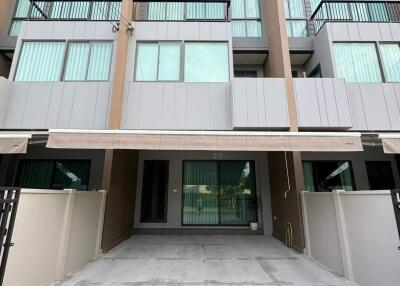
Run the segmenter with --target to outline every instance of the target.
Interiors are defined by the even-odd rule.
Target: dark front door
[[[168,188],[169,166],[169,161],[165,160],[145,160],[144,163],[143,176],[142,189],[141,212],[140,222],[159,223],[163,223],[167,222],[167,208]]]

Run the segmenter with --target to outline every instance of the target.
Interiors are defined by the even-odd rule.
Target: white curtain
[[[161,43],[159,50],[159,63],[158,80],[163,81],[178,81],[180,78],[180,50],[181,48],[180,43]]]
[[[344,78],[347,82],[360,83],[365,83],[382,82],[381,72],[374,43],[336,43],[333,45],[333,49],[336,65],[337,73],[337,77]]]
[[[157,81],[158,55],[158,43],[138,43],[137,45],[136,66],[136,70],[135,77],[137,81]]]
[[[15,81],[59,81],[61,73],[64,55],[65,42],[25,42],[23,44],[15,77]]]

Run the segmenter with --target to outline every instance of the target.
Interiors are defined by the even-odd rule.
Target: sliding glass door
[[[183,168],[183,187],[182,210],[182,225],[247,225],[251,222],[257,222],[257,204],[255,182],[255,170],[253,161],[184,161]]]

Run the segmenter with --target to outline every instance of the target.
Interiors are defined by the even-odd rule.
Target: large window
[[[227,43],[197,43],[185,43],[185,61],[184,65],[185,71],[185,82],[229,82],[229,70],[228,47]]]
[[[350,191],[354,190],[352,166],[350,161],[303,161],[303,167],[305,186],[306,190],[310,192],[326,192],[331,191],[336,189]]]
[[[183,176],[182,221],[182,225],[247,225],[251,222],[257,222],[257,200],[255,184],[255,170],[253,161],[185,161],[183,167]]]
[[[64,56],[65,42],[24,42],[22,46],[22,50],[20,54],[18,65],[15,77],[15,81],[56,81],[60,80]]]
[[[150,2],[148,8],[147,20],[156,21],[172,21],[195,20],[224,20],[226,17],[225,3],[190,3],[168,2],[170,3],[162,2]]]
[[[307,28],[307,24],[304,4],[304,0],[285,0],[284,5],[285,3],[285,8],[286,22],[288,37],[305,37],[308,35]]]
[[[64,80],[69,81],[82,81],[86,80],[91,81],[105,81],[109,79],[110,64],[112,52],[112,42],[71,42],[68,46],[68,51],[64,74]]]
[[[392,167],[391,161],[366,161],[367,174],[369,183],[370,190],[390,190],[395,188],[395,184]]]
[[[261,17],[260,10],[260,5],[259,0],[231,0],[231,15],[232,31],[233,37],[262,37]]]
[[[333,47],[333,51],[336,63],[337,74],[339,78],[344,78],[347,82],[362,83],[367,83],[382,82],[382,77],[375,45],[374,43],[334,43]]]
[[[17,175],[16,186],[25,188],[42,189],[52,189],[59,190],[73,188],[71,189],[88,190],[88,185],[90,170],[90,160],[21,160],[19,163]]]
[[[185,50],[184,55],[184,65],[181,64],[181,43],[171,42],[162,42],[158,43],[138,43],[137,47],[135,81],[179,81],[183,79],[186,82],[229,82],[229,67],[228,44],[225,42],[188,42],[184,43]],[[181,65],[185,69],[181,74]]]
[[[63,79],[67,81],[105,81],[109,79],[110,66],[112,54],[112,42],[70,42],[68,46],[68,52],[64,63],[66,42],[27,42],[23,43],[15,76],[15,81],[60,81],[64,64],[64,73]]]
[[[161,43],[138,43],[137,48],[136,73],[136,81],[179,81],[180,79],[181,43],[171,42],[165,42]]]
[[[383,65],[385,74],[386,81],[391,82],[400,82],[400,46],[399,42],[394,44],[381,44],[380,47],[380,51]]]

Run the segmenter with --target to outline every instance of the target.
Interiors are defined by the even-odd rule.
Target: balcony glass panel
[[[362,83],[382,82],[382,78],[378,58],[374,43],[335,43],[333,46],[333,50],[336,64],[337,74],[338,78],[344,78],[347,82]]]
[[[262,37],[262,31],[260,11],[260,5],[259,0],[232,0],[231,5],[232,31],[233,37]]]
[[[163,81],[178,81],[180,78],[180,60],[181,56],[180,55],[181,45],[178,43],[164,43],[160,45],[159,52],[159,63],[158,80]]]

